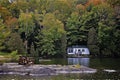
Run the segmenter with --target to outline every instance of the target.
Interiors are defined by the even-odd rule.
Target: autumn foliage
[[[88,1],[85,5],[86,7],[92,4],[92,5],[96,6],[94,5],[98,5],[102,3],[104,1],[102,0],[88,0]]]
[[[44,55],[52,55],[56,54],[65,55],[67,47],[71,46],[72,45],[90,45],[86,42],[90,40],[96,41],[97,42],[93,45],[96,46],[101,52],[107,55],[108,55],[106,51],[112,55],[117,55],[111,53],[115,53],[119,54],[120,50],[119,48],[120,44],[120,25],[119,8],[120,0],[0,0],[0,47],[3,46],[0,49],[2,51],[4,47],[5,52],[6,51],[10,50],[11,51],[16,50],[15,46],[19,48],[22,46],[22,48],[25,48],[25,53],[29,53],[33,56]],[[94,34],[97,36],[95,38],[89,35],[92,34],[92,30],[94,30]],[[20,40],[24,45],[19,46]],[[13,45],[12,43],[17,42],[18,40],[18,44]],[[11,34],[16,34],[16,36],[15,36]],[[14,38],[20,38],[19,40]]]

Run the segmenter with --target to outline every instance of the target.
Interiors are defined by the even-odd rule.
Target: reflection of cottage
[[[91,58],[68,58],[68,64],[70,65],[74,65],[78,64],[89,67],[89,59]]]
[[[75,46],[69,47],[67,49],[67,53],[73,55],[71,54],[80,55],[89,55],[90,53],[88,48],[86,47],[88,46],[81,45],[77,46],[79,45]]]

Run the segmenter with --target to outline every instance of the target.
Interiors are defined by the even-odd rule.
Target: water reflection
[[[89,60],[91,59],[87,58],[68,58],[68,64],[71,65],[79,64],[82,65],[89,67]]]

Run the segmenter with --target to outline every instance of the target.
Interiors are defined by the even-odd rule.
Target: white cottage
[[[80,55],[89,55],[90,53],[88,48],[86,48],[88,47],[84,45],[80,45],[78,46],[77,44],[76,46],[68,47],[67,50],[68,56],[69,54],[73,55],[71,54]]]

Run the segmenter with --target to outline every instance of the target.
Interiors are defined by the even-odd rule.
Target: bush
[[[22,39],[21,39],[19,34],[17,33],[11,33],[7,40],[6,40],[5,44],[7,49],[5,49],[9,51],[13,51],[13,52],[17,50],[19,54],[20,53],[25,53],[25,50],[24,45]]]
[[[14,61],[18,61],[19,57],[17,49],[16,51],[12,51],[10,54],[11,60]]]

